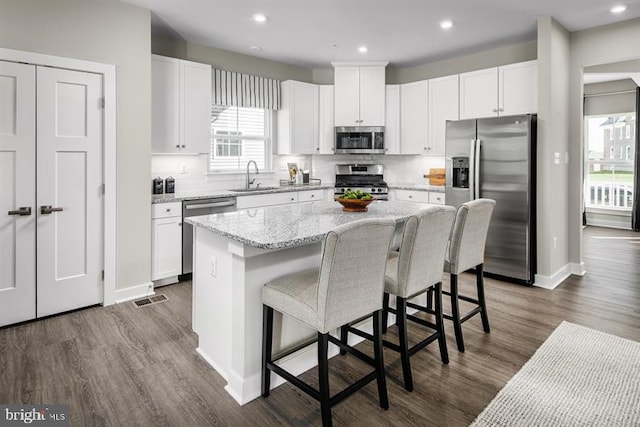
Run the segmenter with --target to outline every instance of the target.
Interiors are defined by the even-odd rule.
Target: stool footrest
[[[406,315],[407,319],[424,326],[432,329],[437,330],[437,326],[434,324],[426,320],[417,317],[413,315]]]
[[[341,348],[343,350],[349,353],[368,364],[375,367],[375,360],[371,357],[360,351],[351,346],[343,344],[340,340],[332,336],[329,336],[329,341]],[[371,335],[369,339],[374,339]],[[356,333],[353,330],[352,333]],[[354,328],[349,328],[352,329]]]
[[[267,362],[267,368],[271,371],[285,379],[316,400],[320,400],[320,392],[309,385],[290,373],[279,366],[272,362]]]

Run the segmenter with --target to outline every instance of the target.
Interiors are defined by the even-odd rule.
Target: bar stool
[[[400,353],[401,358],[405,390],[413,391],[413,382],[410,361],[411,356],[434,341],[438,341],[442,363],[448,364],[449,360],[444,329],[442,302],[442,273],[449,236],[456,209],[450,206],[435,206],[427,208],[408,218],[405,224],[399,251],[392,251],[387,261],[384,298],[383,331],[386,330],[388,312],[395,313],[398,329],[399,345],[385,340],[382,345]],[[407,336],[407,319],[434,331],[429,336],[409,348]],[[429,291],[435,294],[435,310],[407,300]],[[349,332],[367,338],[371,338],[361,331],[349,325],[341,329],[341,341],[346,344]],[[435,316],[434,323],[407,313],[407,308],[412,308]],[[389,294],[396,296],[396,308],[389,307]]]
[[[489,199],[477,199],[460,205],[457,211],[451,232],[448,255],[445,261],[444,271],[450,274],[450,290],[442,293],[451,297],[452,315],[444,314],[444,318],[453,321],[457,347],[460,352],[465,351],[462,329],[462,324],[477,314],[481,315],[483,330],[488,333],[490,329],[485,300],[483,273],[483,268],[486,240],[492,214],[496,201]],[[477,298],[461,295],[458,291],[458,274],[470,269],[475,269],[477,294]],[[460,315],[459,300],[465,301],[474,304],[474,308],[464,315]]]
[[[382,315],[382,302],[386,261],[395,227],[394,220],[364,219],[336,227],[326,235],[323,247],[323,255],[319,270],[310,270],[281,277],[266,284],[263,289],[262,397],[268,397],[270,390],[270,373],[274,372],[320,402],[323,426],[332,426],[331,407],[375,379],[377,383],[380,407],[388,410],[388,401],[384,368],[381,331]],[[312,387],[275,363],[282,355],[274,359],[272,355],[273,323],[274,309],[298,320],[317,331],[318,374],[319,390]],[[329,341],[375,367],[373,371],[335,395],[330,397],[328,370],[328,345]],[[374,354],[373,358],[331,336],[329,332],[357,319],[373,317]],[[310,344],[306,343],[295,350]]]

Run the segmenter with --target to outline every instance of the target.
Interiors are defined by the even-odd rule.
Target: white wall
[[[73,0],[41,1],[32,0],[0,0],[0,45],[5,48],[20,50],[117,65],[117,148],[116,289],[122,289],[150,282],[150,183],[148,179],[150,167],[150,14],[148,10],[116,2]]]
[[[570,102],[570,114],[569,118],[570,130],[570,157],[576,160],[571,162],[569,172],[569,225],[569,260],[575,264],[582,264],[582,247],[581,232],[582,220],[581,215],[583,203],[582,198],[582,184],[584,153],[583,144],[583,128],[582,124],[583,114],[583,84],[582,75],[584,67],[640,59],[640,18],[619,23],[577,32],[571,34]]]

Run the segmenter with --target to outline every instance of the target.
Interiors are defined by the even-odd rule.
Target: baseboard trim
[[[570,263],[570,271],[572,275],[583,276],[587,273],[586,268],[584,262],[579,262],[581,263]]]
[[[567,278],[572,274],[571,268],[571,264],[567,264],[559,269],[556,273],[551,276],[547,276],[539,274],[535,274],[535,281],[534,286],[550,290],[554,289],[558,286]]]
[[[123,289],[119,289],[115,291],[115,302],[116,304],[129,301],[134,299],[146,297],[155,294],[153,284],[153,282],[149,282]]]

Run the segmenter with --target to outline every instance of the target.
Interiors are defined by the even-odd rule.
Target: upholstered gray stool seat
[[[450,290],[442,293],[450,296],[452,311],[451,315],[445,313],[444,318],[453,321],[457,347],[460,352],[465,352],[464,342],[461,324],[480,313],[484,332],[490,332],[490,327],[487,312],[484,289],[483,270],[485,248],[487,235],[494,207],[496,202],[490,199],[476,199],[459,206],[451,232],[448,251],[443,271],[450,274]],[[458,290],[458,275],[470,269],[475,269],[476,279],[477,298],[461,295]],[[462,316],[460,312],[459,299],[475,305],[473,309]]]
[[[399,344],[384,340],[384,346],[400,353],[405,387],[408,391],[414,390],[410,362],[410,356],[434,341],[438,341],[442,363],[447,364],[449,360],[447,350],[442,308],[442,279],[445,254],[456,208],[448,206],[431,206],[408,218],[405,223],[399,250],[390,252],[386,263],[385,286],[384,291],[383,332],[386,328],[388,311],[395,314],[398,331]],[[409,347],[407,335],[407,319],[429,329],[433,332],[415,345]],[[429,290],[435,295],[435,309],[409,301],[413,297],[423,294]],[[371,338],[367,334],[349,325],[342,328],[341,340],[346,344],[350,332],[366,338]],[[432,315],[434,322],[407,313],[407,307]],[[389,295],[396,296],[396,308],[389,307]]]
[[[377,380],[380,407],[388,409],[388,402],[382,348],[382,305],[386,260],[395,228],[395,222],[391,220],[363,219],[337,227],[326,235],[323,245],[323,254],[320,268],[286,275],[271,281],[263,286],[263,339],[262,396],[267,397],[270,391],[270,376],[272,372],[282,377],[315,399],[320,401],[323,426],[332,425],[331,407],[372,381]],[[273,316],[274,310],[294,318],[317,331],[318,359],[318,377],[319,389],[313,388],[282,368],[272,356],[273,326]],[[330,396],[328,369],[328,342],[338,345],[342,351],[346,351],[373,366],[374,370],[334,396]],[[373,316],[374,357],[369,356],[331,336],[331,332],[352,321]],[[311,344],[305,343],[295,350]]]

